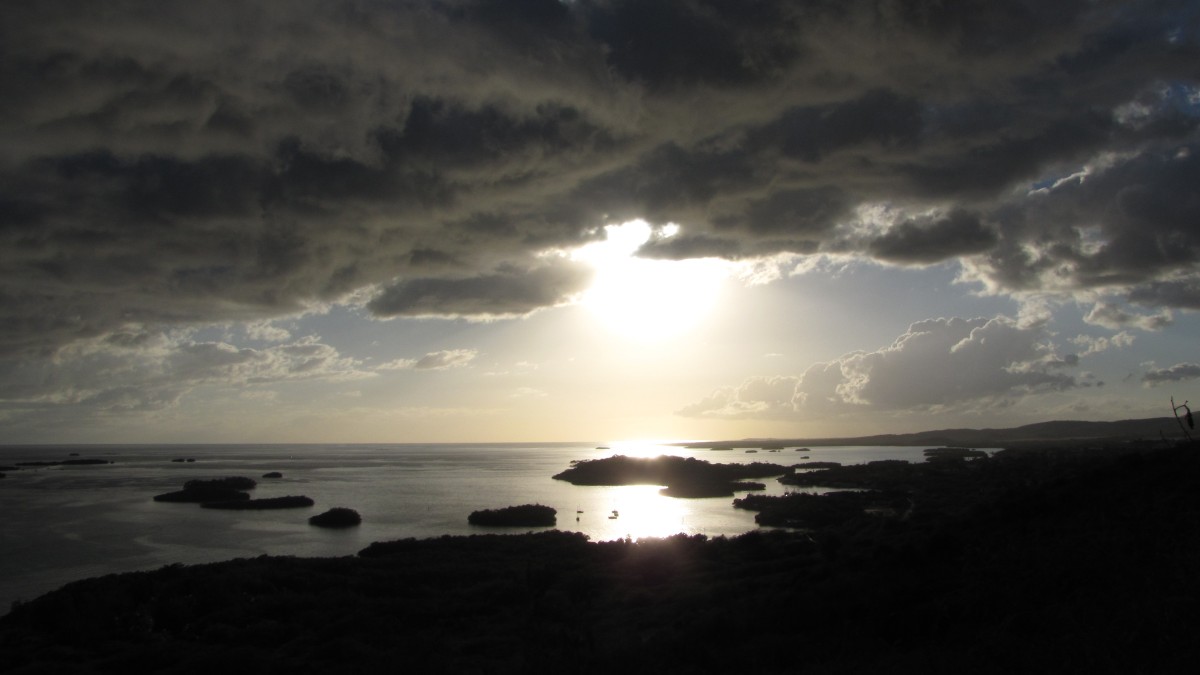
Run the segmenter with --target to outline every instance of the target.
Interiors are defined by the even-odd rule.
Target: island
[[[661,485],[666,487],[661,493],[667,496],[688,498],[733,496],[734,492],[765,488],[763,484],[738,482],[742,479],[785,476],[795,472],[793,468],[781,465],[758,462],[743,464],[715,464],[698,459],[664,455],[653,458],[637,458],[617,455],[609,458],[574,462],[570,468],[552,477],[558,480],[563,480],[575,485],[607,486],[624,485]]]
[[[88,459],[72,459],[57,461],[36,461],[18,462],[17,466],[41,467],[62,466],[76,466],[105,465],[114,463],[108,460],[86,458]]]
[[[229,510],[266,510],[310,507],[315,504],[314,500],[306,496],[284,496],[280,497],[225,501],[209,501],[201,504],[202,508]]]
[[[250,499],[249,495],[242,491],[255,488],[257,484],[255,480],[245,477],[236,476],[212,479],[193,479],[185,482],[182,490],[157,495],[152,499],[159,502],[203,503],[244,501]]]
[[[274,479],[278,479],[283,477],[283,473],[276,471],[264,473],[261,478]]]
[[[258,483],[249,477],[234,476],[214,479],[193,479],[185,482],[184,489],[224,489],[245,490],[254,489]]]
[[[157,502],[192,503],[223,502],[250,500],[249,494],[236,490],[220,488],[193,488],[155,495],[152,499]]]
[[[923,455],[927,461],[959,461],[969,459],[974,459],[985,458],[989,455],[985,451],[959,447],[941,447],[937,448],[931,448],[923,450]]]
[[[513,506],[492,510],[486,509],[472,512],[468,517],[468,523],[472,525],[487,526],[518,526],[533,527],[554,526],[556,522],[556,510],[551,507],[538,504],[524,504],[526,505]]]
[[[362,520],[360,514],[353,509],[342,507],[334,507],[320,514],[312,516],[308,520],[310,525],[327,528],[345,528],[360,525]]]
[[[795,493],[777,497],[760,495],[750,495],[733,501],[736,508],[756,511],[755,521],[758,525],[804,529],[826,528],[845,525],[857,519],[873,516],[889,515],[899,517],[907,503],[907,493],[896,491],[857,490],[831,492],[823,494]]]
[[[793,464],[792,467],[796,469],[810,469],[808,470],[837,468],[843,465],[839,462],[827,461],[810,461]]]

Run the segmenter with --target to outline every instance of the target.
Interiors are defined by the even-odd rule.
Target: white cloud
[[[275,325],[270,321],[247,322],[244,327],[247,337],[254,340],[259,340],[269,342],[282,342],[291,339],[292,335],[288,330]]]
[[[478,351],[474,349],[455,349],[428,353],[417,359],[397,359],[384,364],[377,367],[377,370],[387,371],[392,370],[441,370],[466,366],[477,357]]]
[[[677,414],[694,417],[741,418],[770,418],[787,417],[793,415],[792,400],[798,378],[786,376],[775,377],[751,377],[738,386],[718,389],[707,397],[698,402],[680,409]]]
[[[813,364],[799,377],[753,377],[738,386],[721,389],[702,400],[678,411],[681,415],[736,418],[810,417],[855,411],[945,409],[987,402],[998,404],[1009,398],[1081,386],[1074,377],[1056,371],[1078,364],[1075,355],[1059,356],[1042,326],[1024,327],[1006,316],[989,319],[933,319],[915,323],[889,346],[872,352],[852,352],[830,362]]]
[[[1136,337],[1126,331],[1122,331],[1110,337],[1095,337],[1084,335],[1077,336],[1070,341],[1082,349],[1078,356],[1083,357],[1102,352],[1112,348],[1123,348],[1132,346]]]

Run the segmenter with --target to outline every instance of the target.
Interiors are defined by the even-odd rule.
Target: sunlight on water
[[[608,521],[607,528],[603,522],[596,528],[605,532],[597,538],[601,541],[627,537],[634,539],[669,536],[687,530],[686,521],[690,511],[686,502],[682,500],[674,500],[659,495],[660,486],[637,485],[609,488],[612,508],[599,514]]]

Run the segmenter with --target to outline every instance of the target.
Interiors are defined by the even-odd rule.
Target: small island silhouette
[[[307,521],[312,525],[327,528],[343,528],[356,526],[362,523],[362,519],[359,513],[353,509],[342,507],[334,507],[322,513],[311,517]]]
[[[745,464],[713,464],[699,459],[665,455],[652,458],[637,458],[618,455],[607,458],[575,462],[570,468],[552,477],[558,480],[563,480],[575,485],[609,486],[622,485],[662,485],[666,487],[660,492],[666,496],[687,498],[732,496],[735,491],[758,490],[766,488],[762,483],[740,482],[745,478],[761,478],[791,474],[794,470],[788,466],[757,462]]]
[[[196,503],[210,503],[244,501],[249,500],[251,496],[241,491],[254,489],[258,482],[246,477],[237,476],[212,479],[193,479],[185,482],[182,490],[157,495],[153,497],[154,501],[163,502]]]
[[[524,504],[526,505],[512,506],[493,510],[485,509],[472,512],[468,517],[468,523],[473,525],[488,526],[526,526],[531,527],[552,526],[556,524],[556,510],[552,507],[536,504]]]
[[[310,507],[315,504],[314,500],[306,496],[297,496],[293,495],[270,498],[252,499],[243,499],[227,501],[208,501],[201,504],[202,508],[230,510],[265,510]]]

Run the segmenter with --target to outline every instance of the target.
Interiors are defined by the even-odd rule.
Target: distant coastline
[[[1060,420],[1036,423],[1009,428],[965,428],[943,429],[900,434],[881,434],[853,437],[781,438],[748,438],[744,439],[683,442],[672,444],[681,447],[713,449],[781,447],[876,446],[925,446],[1026,447],[1051,444],[1058,447],[1066,445],[1075,446],[1101,442],[1109,444],[1126,441],[1152,442],[1161,440],[1163,436],[1172,440],[1178,439],[1179,432],[1176,419],[1169,417],[1104,422]]]

